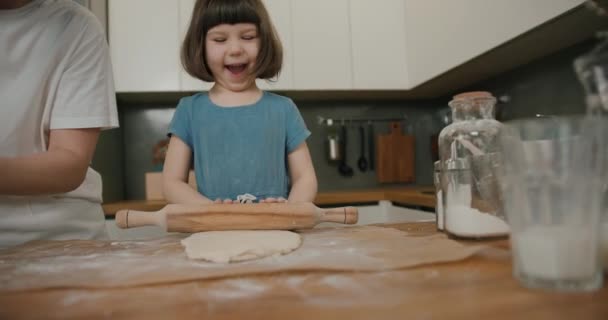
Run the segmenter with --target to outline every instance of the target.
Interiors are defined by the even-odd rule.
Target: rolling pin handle
[[[358,220],[358,210],[356,207],[348,206],[349,207],[344,207],[344,224],[356,224]]]
[[[117,226],[123,229],[127,229],[129,227],[128,222],[129,210],[127,209],[122,209],[117,212],[115,218],[115,222]]]

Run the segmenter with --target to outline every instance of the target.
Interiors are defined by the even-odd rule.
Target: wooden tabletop
[[[511,276],[511,265],[507,240],[482,242],[500,250],[487,250],[465,260],[390,271],[368,272],[309,271],[221,278],[212,280],[186,281],[168,284],[144,285],[135,287],[82,289],[59,288],[0,293],[0,318],[90,319],[99,318],[126,319],[321,319],[564,319],[608,319],[608,286],[593,293],[557,293],[525,289]],[[427,235],[435,233],[433,223],[391,225],[412,235]]]
[[[431,208],[435,208],[435,196],[434,187],[404,187],[373,189],[334,191],[319,192],[314,202],[318,206],[344,205],[348,204],[377,202],[383,200],[387,200],[399,204],[413,206],[418,206]],[[163,200],[126,200],[117,202],[107,203],[103,204],[104,213],[108,217],[113,217],[118,210],[123,209],[127,209],[145,211],[155,211],[160,209],[168,203]]]

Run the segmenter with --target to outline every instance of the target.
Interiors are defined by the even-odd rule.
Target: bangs
[[[211,0],[202,17],[203,30],[203,34],[205,34],[212,28],[218,25],[223,24],[252,23],[259,27],[260,23],[260,18],[255,8],[250,1],[236,0]]]

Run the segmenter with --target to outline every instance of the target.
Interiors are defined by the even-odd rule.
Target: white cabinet
[[[383,0],[379,1],[359,0],[263,0],[284,47],[283,69],[276,82],[258,81],[260,88],[274,90],[410,90],[502,45],[580,5],[585,0]],[[195,0],[109,0],[109,38],[117,92],[194,91],[208,90],[213,85],[193,78],[184,71],[180,62],[180,48],[190,20]]]
[[[181,65],[180,52],[182,43],[189,24],[195,0],[168,1],[164,0],[109,0],[108,5],[110,49],[114,73],[116,92],[123,92],[190,91],[208,90],[212,85],[196,79],[187,74]]]
[[[178,45],[178,58],[180,58],[181,46],[190,23],[195,0],[178,0],[179,9],[178,24],[179,24]],[[196,92],[209,90],[214,83],[204,82],[189,75],[184,69],[181,64],[181,60],[177,60],[179,61],[178,71],[180,84],[179,82],[180,91],[194,91]]]
[[[462,0],[455,1],[434,0],[405,0],[405,24],[407,47],[406,55],[410,88],[415,87],[492,49],[540,25],[581,4],[584,0]]]
[[[179,68],[178,8],[174,1],[158,0],[110,0],[108,4],[109,34],[110,50],[114,75],[116,91],[123,92],[180,91]]]
[[[274,90],[288,90],[294,88],[293,79],[293,53],[292,30],[292,2],[285,0],[265,0],[263,1],[277,32],[283,47],[283,66],[278,78],[273,81],[258,80],[257,82],[259,87],[263,89]]]
[[[406,0],[384,0],[380,1],[358,0],[350,0],[350,12],[353,66],[353,89],[404,89],[408,87],[408,69],[406,63],[406,50],[405,21],[404,17]]]
[[[330,90],[352,89],[352,68],[348,0],[292,0],[292,12],[294,71],[294,85],[296,90],[307,90],[311,89]]]

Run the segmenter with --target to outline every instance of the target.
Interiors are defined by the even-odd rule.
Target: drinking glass
[[[600,217],[602,194],[602,186],[605,182],[605,137],[601,137],[602,120],[585,117],[548,117],[514,121],[507,123],[499,138],[502,160],[500,180],[505,215],[511,229],[511,242],[514,276],[524,287],[564,291],[591,291],[601,287],[603,280],[600,253]]]

